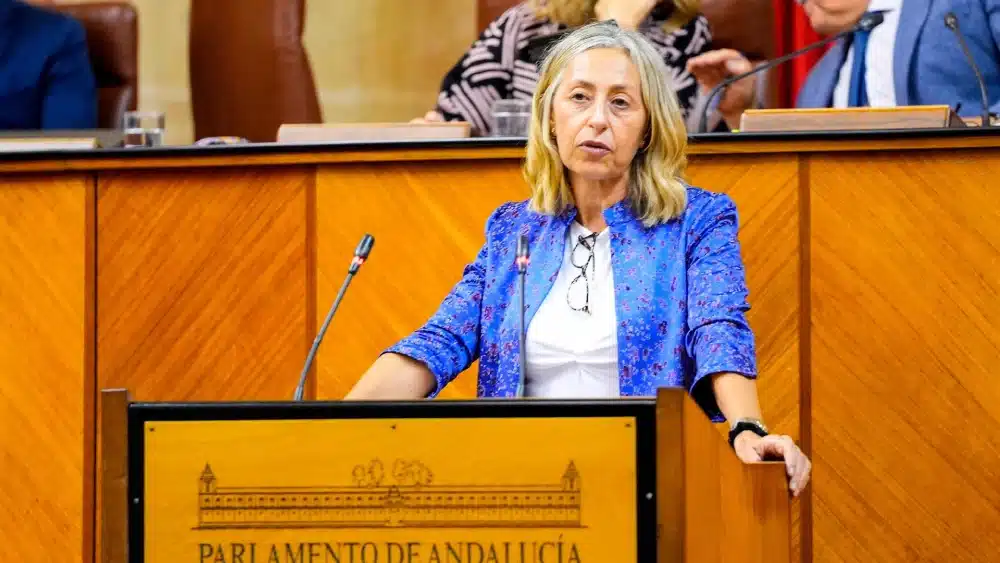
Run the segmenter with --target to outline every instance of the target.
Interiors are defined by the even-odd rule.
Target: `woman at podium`
[[[433,316],[421,327],[383,353],[348,394],[347,399],[401,400],[434,396],[475,361],[479,360],[478,396],[487,397],[585,398],[654,395],[658,387],[683,386],[714,421],[730,421],[730,443],[744,462],[779,456],[785,460],[793,493],[798,494],[807,484],[811,464],[789,437],[769,435],[759,416],[754,338],[745,317],[748,293],[737,234],[737,212],[730,197],[686,185],[681,178],[686,162],[686,130],[677,98],[670,86],[670,74],[656,50],[638,33],[620,28],[612,21],[582,26],[555,44],[544,60],[534,97],[524,173],[531,190],[530,200],[501,205],[486,222],[486,243]],[[518,241],[526,240],[530,261],[524,278],[524,382],[521,373]]]

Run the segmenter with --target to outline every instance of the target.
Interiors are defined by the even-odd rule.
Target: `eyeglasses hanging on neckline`
[[[591,313],[589,305],[590,276],[588,278],[588,268],[592,276],[596,270],[594,250],[596,244],[597,232],[584,236],[578,235],[571,253],[571,264],[580,271],[570,283],[567,292],[567,303],[571,309],[589,314]],[[582,293],[582,300],[578,297]],[[582,307],[578,304],[583,301]]]

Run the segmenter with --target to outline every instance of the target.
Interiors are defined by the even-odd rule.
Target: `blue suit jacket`
[[[603,213],[610,230],[617,328],[620,387],[622,396],[652,396],[658,387],[685,387],[713,420],[723,421],[710,384],[698,385],[709,375],[726,371],[756,377],[754,337],[745,319],[748,293],[737,234],[737,212],[731,199],[725,195],[688,187],[688,205],[682,217],[648,228],[636,218],[627,202],[620,202]],[[515,397],[519,381],[519,339],[514,260],[517,236],[528,235],[531,260],[526,281],[526,324],[530,321],[554,283],[563,260],[568,226],[577,216],[574,208],[555,216],[535,213],[523,202],[503,205],[488,219],[485,245],[429,322],[388,350],[424,362],[438,381],[432,397],[475,360],[479,360],[478,396],[485,397]]]
[[[985,81],[990,102],[991,112],[1000,112],[1000,0],[905,0],[902,5],[893,54],[894,83],[897,105],[960,105],[960,116],[981,116],[982,102],[974,72],[967,62],[957,38],[944,24],[945,14],[952,10],[958,18],[960,27]],[[814,67],[800,90],[796,106],[802,108],[831,107],[833,94],[841,66],[846,57],[846,42],[842,40],[835,43]]]
[[[87,49],[84,29],[80,23],[67,16],[12,0],[0,0],[0,130],[72,129],[91,129],[97,127],[97,103],[96,86]]]

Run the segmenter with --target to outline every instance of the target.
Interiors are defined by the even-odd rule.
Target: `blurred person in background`
[[[866,12],[884,10],[884,22],[869,32],[857,32],[835,42],[813,68],[798,94],[796,108],[885,107],[923,105],[950,105],[963,117],[981,116],[983,108],[978,82],[955,34],[945,23],[946,14],[953,13],[986,84],[991,115],[1000,111],[1000,0],[799,0],[813,27],[820,35],[830,36],[853,28]],[[704,93],[727,78],[750,70],[753,66],[743,54],[731,49],[720,49],[702,54],[689,60],[686,67],[697,79]],[[737,129],[744,111],[751,107],[758,81],[749,77],[730,86],[716,101],[713,121],[722,128]]]
[[[70,17],[48,9],[30,5],[17,0],[0,0],[0,130],[79,129],[95,129],[97,124],[97,90],[87,48],[85,32],[81,24]]]
[[[664,2],[656,0],[528,0],[514,6],[489,25],[443,80],[436,107],[417,122],[464,121],[470,123],[472,136],[489,136],[493,128],[491,111],[494,102],[501,99],[518,99],[530,103],[538,78],[538,66],[548,46],[568,31],[594,20],[614,20],[623,28],[637,31],[650,41],[667,65],[672,88],[678,96],[685,117],[697,96],[697,83],[686,67],[688,59],[710,49],[711,36],[707,20],[697,12],[698,0],[677,0]]]

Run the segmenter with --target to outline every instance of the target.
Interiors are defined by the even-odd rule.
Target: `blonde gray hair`
[[[668,221],[680,215],[686,207],[686,189],[683,178],[686,165],[687,133],[679,103],[672,86],[672,77],[656,49],[638,33],[622,29],[610,21],[586,25],[570,33],[553,46],[541,65],[540,76],[533,100],[523,174],[531,189],[531,208],[541,213],[557,215],[573,203],[572,191],[551,130],[553,98],[571,61],[581,53],[598,48],[620,49],[630,57],[638,72],[642,100],[647,112],[645,136],[648,141],[633,158],[628,187],[628,198],[637,216],[648,226]]]

